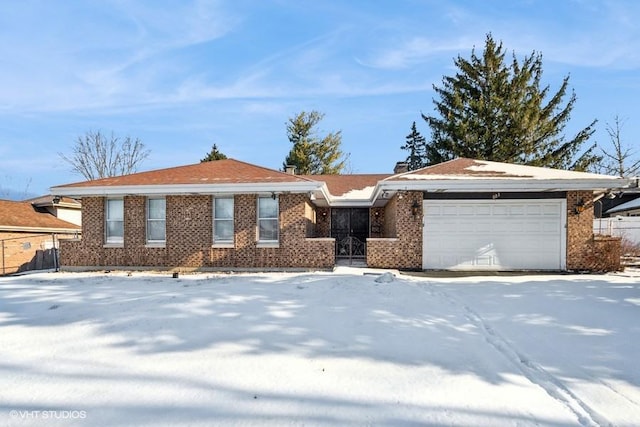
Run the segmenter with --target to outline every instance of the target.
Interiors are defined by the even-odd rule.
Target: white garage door
[[[423,269],[478,270],[565,270],[566,226],[566,199],[541,199],[537,200],[425,200],[423,204],[424,219],[423,238]]]

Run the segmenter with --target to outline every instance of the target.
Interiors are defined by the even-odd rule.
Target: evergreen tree
[[[426,148],[426,140],[419,132],[416,127],[416,122],[414,121],[411,128],[411,133],[406,136],[406,142],[401,148],[410,152],[406,160],[408,166],[408,170],[411,171],[419,169],[425,166]]]
[[[483,54],[479,57],[473,48],[470,60],[458,56],[453,63],[459,69],[455,76],[445,76],[440,87],[433,85],[438,98],[433,100],[437,116],[421,115],[431,128],[431,140],[426,147],[425,164],[435,164],[457,157],[465,157],[565,169],[586,170],[600,159],[594,153],[595,144],[582,152],[583,146],[594,133],[595,120],[569,140],[562,133],[568,121],[577,97],[572,91],[567,102],[562,103],[568,90],[569,76],[564,78],[559,89],[550,97],[550,85],[541,87],[542,69],[542,54],[534,52],[520,62],[513,53],[510,64],[506,62],[502,43],[496,43],[488,33]]]
[[[346,160],[340,148],[342,140],[341,131],[330,133],[323,137],[319,137],[315,128],[325,115],[315,110],[308,113],[304,111],[289,119],[287,126],[287,135],[292,147],[283,164],[283,170],[290,165],[296,167],[297,173],[302,174],[339,174],[344,168]]]
[[[211,151],[208,153],[206,157],[200,160],[201,163],[204,162],[219,160],[227,159],[226,155],[220,152],[216,144],[215,143],[212,147]]]

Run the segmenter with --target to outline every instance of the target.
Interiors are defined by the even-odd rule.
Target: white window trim
[[[164,247],[166,243],[166,197],[147,197],[146,202],[145,227],[146,247]],[[150,211],[149,204],[151,200],[161,200],[159,199],[165,200],[165,214],[163,219],[159,219],[155,218],[153,219],[149,217]],[[152,221],[164,222],[164,239],[160,240],[153,240],[149,239],[149,222],[154,222]]]
[[[105,202],[104,225],[105,223],[104,236],[104,247],[124,247],[124,198],[106,198],[104,204]],[[118,200],[122,202],[122,208],[123,214],[121,219],[115,220],[109,218],[109,201],[114,201]],[[108,236],[108,224],[112,221],[121,221],[123,234],[122,238],[113,238]]]
[[[212,236],[213,240],[212,247],[217,248],[235,248],[235,199],[233,195],[232,196],[216,197],[213,198],[212,209]],[[231,200],[233,207],[233,213],[231,218],[216,219],[215,210],[215,204],[217,199],[227,199]],[[230,221],[232,224],[232,228],[233,232],[232,235],[231,240],[216,240],[215,236],[216,222],[218,221]]]
[[[279,207],[279,199],[275,198],[274,200],[272,196],[258,196],[257,200],[256,209],[256,229],[257,247],[279,247],[280,231],[280,221],[279,216],[280,212]],[[260,220],[276,220],[277,226],[276,225],[277,238],[273,240],[260,239]],[[272,198],[276,204],[276,217],[270,217],[260,218],[260,199],[264,199]]]

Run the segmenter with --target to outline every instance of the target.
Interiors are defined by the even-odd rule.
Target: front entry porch
[[[366,242],[369,235],[369,208],[333,208],[331,211],[331,237],[335,238],[336,250],[335,255],[337,264],[341,264],[348,263],[350,266],[356,263],[366,265]]]

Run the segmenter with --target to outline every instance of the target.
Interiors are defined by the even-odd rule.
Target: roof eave
[[[150,195],[173,195],[196,194],[246,194],[279,192],[302,193],[316,191],[322,183],[309,181],[310,182],[266,183],[208,184],[182,184],[160,185],[133,185],[111,186],[71,187],[64,186],[51,188],[51,192],[56,195],[81,197],[86,196],[121,196],[133,194]]]
[[[629,188],[633,181],[627,179],[617,178],[615,179],[593,179],[565,180],[559,179],[551,180],[529,179],[448,179],[400,180],[384,181],[379,183],[379,190],[416,191],[461,192],[471,192],[482,191],[486,192],[497,191],[560,191],[583,190],[602,191]]]
[[[0,225],[0,231],[15,232],[26,232],[49,233],[64,233],[66,234],[81,233],[81,228],[69,228],[47,227],[40,227],[18,226],[12,226]]]

